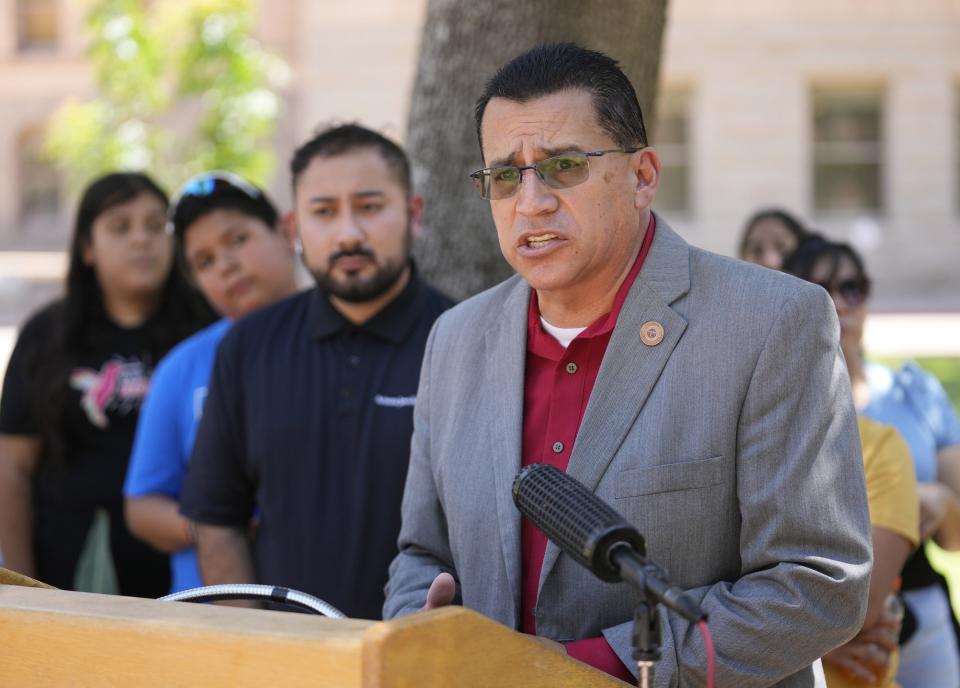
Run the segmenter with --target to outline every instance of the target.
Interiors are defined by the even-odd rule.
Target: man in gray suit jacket
[[[384,618],[458,601],[508,626],[562,643],[567,653],[626,679],[634,671],[630,637],[636,594],[625,585],[600,582],[519,516],[511,501],[511,482],[523,464],[549,462],[581,481],[633,523],[646,538],[648,554],[701,603],[717,646],[718,686],[813,686],[811,662],[857,633],[864,615],[871,563],[870,532],[859,443],[846,372],[839,356],[837,323],[830,297],[815,285],[691,247],[651,211],[661,164],[647,141],[635,92],[613,59],[569,44],[539,46],[501,67],[477,105],[477,127],[486,168],[472,175],[490,205],[504,256],[519,274],[440,316],[427,343],[416,405],[410,465],[403,504],[400,552],[391,567]],[[656,672],[657,686],[702,685],[706,657],[696,628],[663,608],[663,655]]]

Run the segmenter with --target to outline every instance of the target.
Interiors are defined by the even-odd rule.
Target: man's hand
[[[867,643],[876,645],[883,650],[891,653],[897,650],[899,645],[899,635],[902,623],[899,619],[884,612],[876,624],[867,629],[863,629],[853,640],[860,643]]]
[[[901,623],[899,619],[885,612],[873,626],[863,630],[849,642],[835,649],[823,657],[824,663],[836,666],[851,678],[871,684],[878,683],[888,672],[891,653],[897,649]]]
[[[874,643],[864,643],[855,639],[833,650],[823,657],[823,662],[840,668],[842,672],[851,678],[870,684],[875,684],[886,675],[891,655]]]
[[[443,571],[436,577],[428,590],[426,602],[420,611],[427,611],[450,605],[452,602],[456,593],[456,584],[452,575]]]

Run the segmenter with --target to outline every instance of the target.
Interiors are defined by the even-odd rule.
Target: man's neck
[[[373,317],[397,297],[402,292],[409,282],[411,277],[411,269],[409,263],[394,284],[385,292],[372,300],[361,302],[351,302],[340,299],[332,295],[329,296],[330,302],[336,310],[354,325],[361,325]]]
[[[624,275],[617,284],[612,285],[598,300],[593,297],[583,298],[577,294],[565,294],[541,290],[537,291],[540,313],[546,321],[558,328],[574,328],[587,327],[601,316],[610,312],[618,289],[623,280]]]

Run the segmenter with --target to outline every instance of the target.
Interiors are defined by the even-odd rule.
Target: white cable
[[[260,584],[222,584],[192,588],[158,598],[162,601],[203,602],[233,599],[259,599],[282,603],[287,603],[302,607],[331,618],[346,618],[345,614],[333,606],[321,599],[303,592],[282,587]]]

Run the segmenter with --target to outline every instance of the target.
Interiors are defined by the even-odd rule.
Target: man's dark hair
[[[271,231],[275,231],[279,215],[276,208],[263,191],[251,186],[257,192],[252,196],[237,188],[225,185],[217,186],[213,192],[206,195],[187,195],[178,200],[172,219],[174,234],[179,244],[183,244],[183,239],[187,229],[201,217],[216,210],[233,210],[245,215],[261,220]]]
[[[634,88],[616,60],[602,53],[584,48],[572,43],[551,43],[539,45],[516,57],[499,69],[488,82],[476,105],[475,113],[477,137],[482,150],[481,126],[485,110],[491,98],[502,98],[521,103],[568,89],[577,89],[589,92],[592,96],[598,122],[602,129],[621,147],[647,146],[647,139],[641,110]]]
[[[172,210],[171,222],[175,239],[175,258],[180,270],[190,279],[191,273],[185,251],[185,237],[189,228],[202,217],[216,210],[232,210],[261,221],[271,231],[276,231],[279,216],[275,206],[262,190],[246,181],[238,179],[238,183],[243,182],[243,189],[223,177],[213,180],[214,188],[203,193],[188,193],[181,196],[176,202]]]
[[[313,138],[303,144],[295,151],[290,163],[290,169],[294,190],[300,176],[315,157],[332,157],[344,154],[357,149],[369,148],[378,152],[389,168],[396,176],[406,195],[411,195],[411,177],[409,161],[404,151],[395,143],[377,132],[356,124],[346,124],[325,129],[317,132]]]

